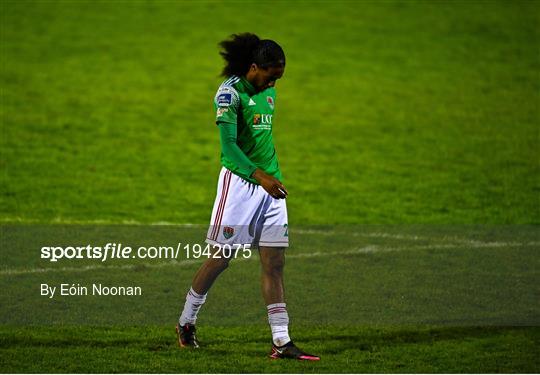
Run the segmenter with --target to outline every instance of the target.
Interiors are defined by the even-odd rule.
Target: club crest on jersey
[[[230,239],[234,234],[234,229],[233,227],[225,226],[223,230],[223,234],[226,239]]]
[[[274,101],[272,97],[271,96],[267,96],[267,102],[271,109],[273,110],[274,108]]]

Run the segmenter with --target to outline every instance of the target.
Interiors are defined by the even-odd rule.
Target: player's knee
[[[262,262],[263,271],[268,274],[278,274],[283,272],[283,270],[285,263],[284,259],[285,258],[276,256],[277,257],[272,257]]]

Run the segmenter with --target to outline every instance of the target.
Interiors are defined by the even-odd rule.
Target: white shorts
[[[288,227],[286,203],[285,199],[276,199],[272,197],[259,185],[254,184],[234,174],[229,170],[223,167],[220,172],[216,197],[213,209],[211,221],[207,236],[206,243],[213,245],[245,245],[275,247],[288,247]]]

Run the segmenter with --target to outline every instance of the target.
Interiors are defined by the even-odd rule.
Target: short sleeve
[[[223,123],[230,123],[237,124],[237,114],[239,110],[240,100],[237,91],[231,86],[221,86],[218,90],[214,99],[214,105],[216,112],[216,124]]]

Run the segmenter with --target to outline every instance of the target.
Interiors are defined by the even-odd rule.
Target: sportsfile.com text
[[[247,244],[236,244],[217,246],[206,244],[192,244],[179,242],[175,247],[171,246],[141,246],[137,247],[125,246],[120,243],[108,243],[103,246],[94,246],[89,244],[84,246],[47,246],[41,247],[41,259],[45,259],[55,263],[59,260],[90,259],[96,259],[102,262],[112,259],[177,259],[185,254],[186,259],[197,259],[202,257],[213,258],[250,258],[252,254],[251,245]]]

